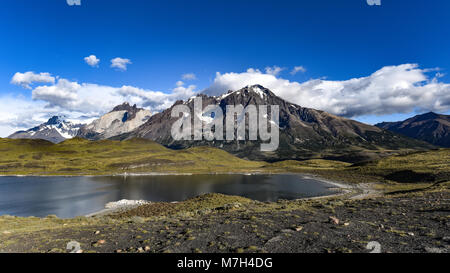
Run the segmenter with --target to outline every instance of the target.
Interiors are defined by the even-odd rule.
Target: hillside
[[[202,173],[225,172],[249,172],[263,165],[263,163],[249,161],[237,158],[222,150],[205,147],[198,147],[179,151],[168,149],[150,140],[136,139],[121,141],[104,140],[100,141],[91,141],[79,138],[74,138],[55,145],[49,141],[30,139],[0,139],[0,149],[1,153],[0,164],[0,175],[79,175],[90,174],[94,175],[111,174],[160,172],[165,173]]]
[[[425,141],[434,145],[445,147],[450,147],[450,116],[431,112],[424,114],[415,116],[406,120],[397,122],[385,122],[374,125],[383,129],[384,129],[413,138],[420,140]]]

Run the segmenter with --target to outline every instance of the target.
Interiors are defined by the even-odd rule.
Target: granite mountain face
[[[25,131],[19,131],[12,134],[7,138],[16,139],[42,139],[47,140],[54,143],[59,143],[67,139],[70,139],[76,136],[79,130],[84,124],[75,124],[71,122],[64,120],[64,117],[58,116],[54,116],[46,122],[40,125]]]
[[[397,122],[385,122],[374,125],[383,129],[384,129],[413,138],[427,142],[437,146],[446,147],[450,147],[450,115],[443,115],[430,112],[425,114],[415,116],[406,120]]]
[[[216,105],[222,109],[225,123],[227,105],[242,105],[246,107],[250,105],[279,105],[279,148],[273,152],[260,152],[260,141],[250,141],[246,140],[236,141],[208,141],[204,140],[198,141],[174,140],[171,135],[172,124],[180,118],[171,116],[172,110],[176,105],[183,104],[189,107],[193,114],[194,98],[184,101],[178,101],[170,108],[149,118],[145,123],[133,131],[118,136],[113,139],[145,138],[153,140],[168,147],[178,149],[196,146],[212,146],[220,148],[240,157],[255,160],[275,161],[292,159],[299,160],[314,158],[323,158],[354,162],[371,159],[403,149],[416,149],[420,150],[432,148],[432,145],[387,131],[380,128],[330,114],[323,111],[307,108],[291,103],[275,95],[272,91],[259,85],[253,85],[215,97],[202,94],[197,95],[202,98],[203,106]],[[248,121],[248,117],[239,120]],[[246,123],[246,129],[248,134],[248,123]]]
[[[130,132],[137,128],[148,120],[151,115],[151,111],[136,107],[136,105],[131,106],[127,103],[124,104],[116,106],[112,111],[95,120],[92,123],[82,126],[78,132],[77,137],[85,138],[91,140],[96,140],[107,139],[119,135]]]

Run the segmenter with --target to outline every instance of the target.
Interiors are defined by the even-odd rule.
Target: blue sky
[[[448,113],[450,101],[449,93],[450,35],[450,1],[381,0],[381,6],[369,6],[365,0],[310,0],[306,1],[230,0],[157,1],[81,0],[81,5],[70,6],[63,0],[4,0],[0,12],[0,106],[5,112],[0,120],[0,137],[18,128],[37,124],[53,114],[61,112],[74,119],[94,118],[123,98],[157,112],[175,101],[206,89],[218,94],[224,89],[259,80],[267,83],[269,87],[288,86],[277,93],[284,98],[304,106],[317,108],[370,123],[386,120],[402,119],[413,114],[431,110]],[[26,72],[49,73],[54,81],[34,82],[24,76],[13,82],[13,75]],[[131,60],[125,69],[111,68],[111,60],[118,57]],[[94,54],[100,61],[96,66],[89,66],[83,58]],[[95,101],[91,105],[98,105],[98,109],[90,109],[85,100]],[[196,79],[183,79],[183,74],[193,73]],[[25,108],[21,112],[11,109],[15,104]],[[282,70],[278,73],[266,67],[278,67]],[[291,73],[294,67],[303,67],[296,73]],[[422,93],[431,94],[425,98],[418,98]],[[366,105],[373,98],[373,107]],[[393,96],[392,100],[384,100],[386,96]],[[382,91],[392,87],[391,93]],[[367,90],[360,86],[372,86]]]

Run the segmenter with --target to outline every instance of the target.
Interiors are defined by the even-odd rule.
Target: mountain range
[[[428,138],[421,138],[417,135],[395,131],[393,125],[389,123],[378,124],[374,126],[349,119],[333,115],[323,111],[303,107],[289,102],[277,96],[270,90],[260,85],[251,85],[238,90],[230,91],[220,96],[209,96],[201,93],[196,96],[202,99],[203,107],[210,105],[215,105],[221,108],[224,114],[224,124],[226,119],[226,105],[279,105],[279,148],[272,152],[264,152],[260,150],[261,141],[240,140],[226,141],[209,141],[203,140],[197,141],[173,140],[171,133],[172,124],[180,118],[171,115],[173,109],[178,105],[187,106],[193,113],[195,97],[185,101],[179,100],[171,107],[161,112],[151,115],[150,111],[125,103],[116,107],[110,112],[89,124],[74,126],[69,135],[66,131],[55,130],[60,136],[50,134],[48,129],[55,129],[49,125],[54,122],[53,118],[48,122],[30,130],[18,132],[9,137],[14,138],[43,138],[56,143],[75,136],[92,140],[110,139],[117,140],[125,140],[135,138],[149,139],[173,149],[181,149],[197,146],[210,146],[220,148],[239,157],[253,160],[276,161],[293,159],[300,160],[315,158],[333,159],[349,162],[358,162],[375,158],[405,150],[425,150],[434,148],[441,143]],[[448,125],[436,126],[438,135],[448,139]],[[416,119],[414,129],[419,130],[423,126],[427,126],[428,122],[420,122]],[[53,127],[69,128],[69,123],[55,117],[62,124]],[[448,115],[447,119],[439,118],[443,124],[448,123]],[[200,117],[205,123],[212,117]],[[238,119],[242,122],[249,121],[247,117]],[[247,122],[245,126],[247,134],[249,126]],[[426,133],[429,127],[425,127],[422,132]]]
[[[413,138],[425,141],[437,146],[450,147],[450,115],[435,114],[433,111],[425,114],[420,115],[398,122],[385,122],[374,125],[383,129],[384,129]]]
[[[97,140],[106,139],[125,133],[132,131],[147,121],[151,115],[150,111],[141,108],[137,108],[136,105],[131,106],[127,103],[123,103],[122,105],[118,105],[110,112],[88,124],[74,124],[71,122],[64,120],[64,118],[60,116],[55,116],[51,118],[47,122],[26,131],[18,131],[8,137],[14,139],[44,139],[54,143],[59,143],[67,139],[70,139],[74,137],[79,137],[91,140]]]
[[[187,101],[178,101],[170,108],[154,115],[145,123],[135,130],[117,137],[115,139],[143,138],[153,140],[168,147],[178,149],[196,146],[211,146],[220,148],[240,157],[255,160],[275,161],[292,159],[299,160],[314,158],[323,158],[354,162],[371,159],[401,149],[413,149],[418,150],[432,148],[432,145],[393,133],[380,128],[330,114],[323,111],[307,108],[291,103],[277,96],[270,90],[260,85],[252,85],[215,97],[199,94],[202,99],[203,106],[214,104],[222,108],[226,121],[226,106],[242,104],[245,108],[249,104],[260,105],[278,105],[280,113],[279,124],[280,129],[279,142],[279,148],[273,152],[260,152],[261,141],[175,141],[171,136],[171,126],[178,118],[173,118],[171,114],[174,107],[180,104],[188,106],[192,113],[194,105],[193,97]]]

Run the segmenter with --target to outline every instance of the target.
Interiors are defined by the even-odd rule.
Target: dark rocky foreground
[[[340,197],[313,200],[291,201],[282,201],[275,203],[263,203],[249,200],[244,198],[219,195],[206,195],[180,203],[159,203],[146,205],[110,216],[90,218],[81,217],[75,220],[64,220],[52,218],[34,219],[38,221],[49,221],[51,227],[45,230],[16,232],[10,221],[17,221],[17,217],[0,217],[0,227],[10,226],[10,231],[0,231],[0,252],[66,252],[67,242],[78,241],[83,252],[167,252],[238,252],[314,252],[318,253],[355,252],[370,252],[366,247],[369,241],[377,241],[381,246],[381,252],[441,252],[448,253],[450,249],[450,194],[448,187],[430,192],[419,192],[359,200],[344,199]]]

